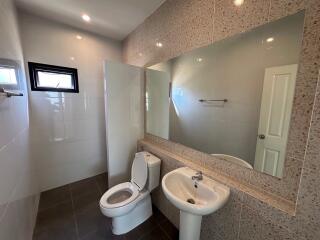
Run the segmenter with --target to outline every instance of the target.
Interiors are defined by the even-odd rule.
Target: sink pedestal
[[[180,210],[180,215],[179,240],[198,240],[200,239],[200,235],[201,227],[202,216],[192,214],[187,212],[181,211]]]

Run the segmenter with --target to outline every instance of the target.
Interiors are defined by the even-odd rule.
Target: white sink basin
[[[202,180],[193,180],[191,176],[195,176],[197,172],[187,167],[183,167],[168,173],[162,178],[162,188],[168,200],[180,210],[180,239],[186,240],[191,239],[195,240],[200,238],[200,234],[201,220],[203,215],[211,214],[221,208],[228,200],[230,193],[230,189],[227,187],[205,176],[204,175]]]

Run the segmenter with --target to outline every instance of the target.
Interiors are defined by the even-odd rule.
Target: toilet
[[[100,199],[100,208],[103,215],[112,218],[112,230],[113,234],[118,235],[125,234],[147,220],[152,214],[152,208],[150,192],[159,185],[160,175],[160,166],[161,160],[155,156],[147,152],[137,152],[135,155],[131,170],[131,181],[119,184],[109,189]]]

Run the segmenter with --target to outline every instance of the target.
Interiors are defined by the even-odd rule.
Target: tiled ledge
[[[197,163],[197,161],[192,161],[169,151],[163,148],[159,145],[146,139],[138,141],[138,147],[154,154],[161,158],[165,158],[173,161],[177,161],[183,165],[184,165],[197,170],[200,170],[207,176],[230,187],[230,188],[244,193],[245,195],[250,196],[258,200],[267,205],[277,209],[291,216],[295,216],[295,202],[289,201],[274,194],[264,191],[253,186],[249,185],[213,169],[209,169],[200,164]]]

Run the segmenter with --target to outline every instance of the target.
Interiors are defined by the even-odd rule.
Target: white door
[[[108,183],[110,187],[120,183],[125,182],[130,180],[131,165],[136,151],[137,141],[143,137],[144,129],[144,97],[144,89],[144,72],[142,68],[132,66],[116,62],[106,61],[104,66],[105,76],[105,110],[107,145]]]
[[[290,65],[268,68],[266,69],[265,74],[260,113],[260,117],[256,151],[254,169],[274,176],[281,177],[285,158],[285,153],[287,141],[290,120],[294,93],[297,68],[297,64]]]

